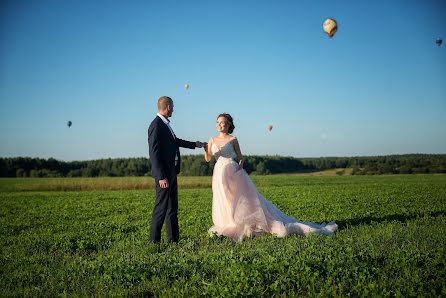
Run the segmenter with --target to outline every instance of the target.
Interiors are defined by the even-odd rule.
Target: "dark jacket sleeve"
[[[156,125],[150,125],[148,132],[148,139],[150,155],[150,159],[152,166],[152,173],[157,173],[155,178],[159,180],[163,180],[163,179],[167,178],[166,171],[163,167],[161,147],[161,138],[159,134],[159,127]]]
[[[176,142],[179,148],[180,147],[192,149],[195,149],[196,147],[196,143],[194,142],[192,142],[184,140],[177,138],[176,137]]]

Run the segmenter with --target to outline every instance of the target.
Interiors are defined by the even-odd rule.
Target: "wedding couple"
[[[307,235],[312,233],[329,235],[334,233],[337,229],[337,224],[333,221],[328,224],[324,223],[320,225],[312,222],[303,222],[295,219],[282,212],[259,193],[243,167],[243,159],[237,138],[231,135],[235,127],[232,118],[229,114],[220,114],[217,118],[217,128],[219,135],[209,139],[208,143],[187,141],[177,138],[169,124],[169,120],[174,110],[174,105],[171,98],[164,96],[158,100],[158,113],[148,129],[148,138],[150,159],[152,164],[152,176],[155,180],[156,188],[156,199],[151,221],[150,234],[150,240],[155,243],[159,243],[161,238],[161,231],[164,221],[166,222],[166,234],[169,242],[178,242],[179,238],[178,217],[177,219],[178,207],[177,175],[180,171],[180,165],[181,161],[179,147],[194,149],[199,148],[204,148],[204,159],[209,162],[213,154],[216,159],[212,181],[213,198],[212,207],[212,217],[214,226],[209,229],[209,234],[223,235],[235,241],[241,241],[248,237],[268,233],[275,234],[279,237],[284,237],[289,234]]]

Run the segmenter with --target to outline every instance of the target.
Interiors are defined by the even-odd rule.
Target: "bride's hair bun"
[[[229,124],[228,133],[231,134],[235,128],[234,124],[233,123],[233,119],[231,115],[226,113],[221,113],[223,114],[218,115],[217,119],[221,117],[223,117],[227,120]]]

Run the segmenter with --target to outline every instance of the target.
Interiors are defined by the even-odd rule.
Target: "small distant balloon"
[[[325,32],[329,35],[330,38],[332,38],[337,31],[338,25],[337,27],[337,22],[333,19],[332,18],[328,18],[323,24],[323,28]]]
[[[270,131],[271,131],[273,127],[270,125],[268,127],[269,132]]]
[[[70,127],[72,126],[72,121],[67,121],[67,126]]]
[[[436,44],[439,46],[441,46],[442,42],[442,39],[441,38],[437,38],[436,40]]]
[[[189,89],[189,84],[185,84],[185,89]]]

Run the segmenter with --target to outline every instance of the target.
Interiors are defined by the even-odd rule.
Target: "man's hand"
[[[206,146],[207,144],[208,143],[203,143],[199,141],[196,141],[196,147],[198,148],[202,148]]]
[[[159,184],[161,188],[168,188],[169,186],[168,179],[166,178],[167,179],[159,180]]]

